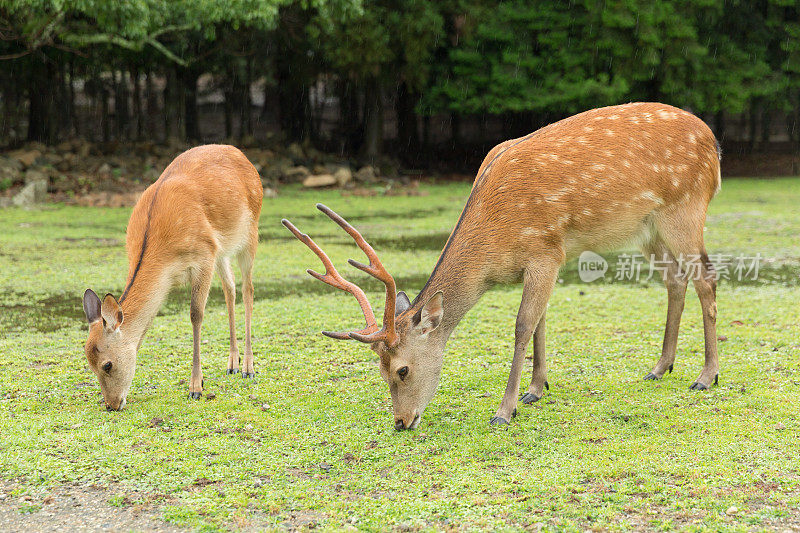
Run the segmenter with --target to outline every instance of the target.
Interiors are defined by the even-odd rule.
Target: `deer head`
[[[86,289],[83,298],[84,311],[89,324],[89,335],[84,349],[91,369],[98,377],[107,410],[122,410],[134,376],[138,339],[128,339],[121,330],[124,319],[124,313],[118,302],[111,294],[107,294],[102,301],[91,289]]]
[[[317,203],[317,208],[333,220],[349,234],[369,259],[368,265],[349,259],[350,264],[383,282],[386,288],[385,304],[382,327],[378,329],[374,313],[363,290],[340,275],[328,257],[308,235],[301,233],[289,220],[283,219],[282,223],[320,258],[327,272],[323,275],[310,269],[306,271],[314,278],[353,295],[359,303],[366,321],[366,327],[358,331],[342,332],[322,331],[325,336],[340,340],[356,340],[367,344],[379,355],[381,376],[389,384],[396,430],[416,428],[427,405],[433,396],[438,385],[446,336],[437,334],[443,313],[443,296],[441,292],[437,292],[415,311],[405,292],[397,292],[394,279],[383,266],[376,253],[359,232],[340,216],[324,205]]]

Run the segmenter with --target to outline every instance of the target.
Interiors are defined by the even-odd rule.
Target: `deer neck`
[[[165,270],[157,265],[151,266],[144,261],[139,270],[134,273],[129,273],[124,296],[120,301],[124,316],[124,320],[121,328],[128,338],[140,345],[146,332],[167,296],[171,287],[169,277]]]
[[[442,338],[446,342],[452,332],[465,315],[479,300],[490,285],[485,274],[486,270],[478,254],[470,251],[469,243],[464,242],[453,235],[445,248],[442,253],[438,262],[426,284],[415,300],[412,307],[416,309],[421,308],[437,291],[442,291],[444,311],[441,324],[438,329]]]

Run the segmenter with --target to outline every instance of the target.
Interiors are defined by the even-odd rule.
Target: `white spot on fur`
[[[661,205],[664,203],[662,199],[655,194],[654,192],[650,191],[645,191],[638,196],[641,198]]]
[[[676,189],[679,185],[679,180],[676,178],[672,178],[671,182],[672,182],[673,187],[676,187]]]
[[[589,133],[594,131],[594,128],[590,126],[584,126],[583,129],[584,132]]]
[[[627,167],[625,168],[630,168],[631,166],[631,164],[629,160],[625,159],[622,163],[623,163],[623,166]]]
[[[521,234],[525,236],[539,236],[543,234],[539,229],[532,227],[527,227],[527,228],[522,229]]]

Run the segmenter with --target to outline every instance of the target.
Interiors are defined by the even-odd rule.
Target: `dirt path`
[[[123,501],[123,505],[111,505],[108,501],[117,494],[124,494],[121,488],[118,493],[114,488],[89,486],[66,485],[50,489],[39,489],[21,494],[13,495],[17,485],[0,480],[0,532],[94,531],[123,532],[135,531],[160,532],[180,532],[189,530],[166,523],[161,516],[160,508],[164,503],[164,499],[153,495],[136,493],[136,502]]]

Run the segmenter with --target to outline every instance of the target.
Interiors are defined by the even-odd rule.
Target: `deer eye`
[[[397,371],[398,375],[402,381],[403,381],[408,374],[409,370],[408,366],[404,366]]]
[[[109,361],[104,364],[103,365],[102,367],[105,372],[108,373],[111,371],[112,367],[113,366],[111,361]]]

